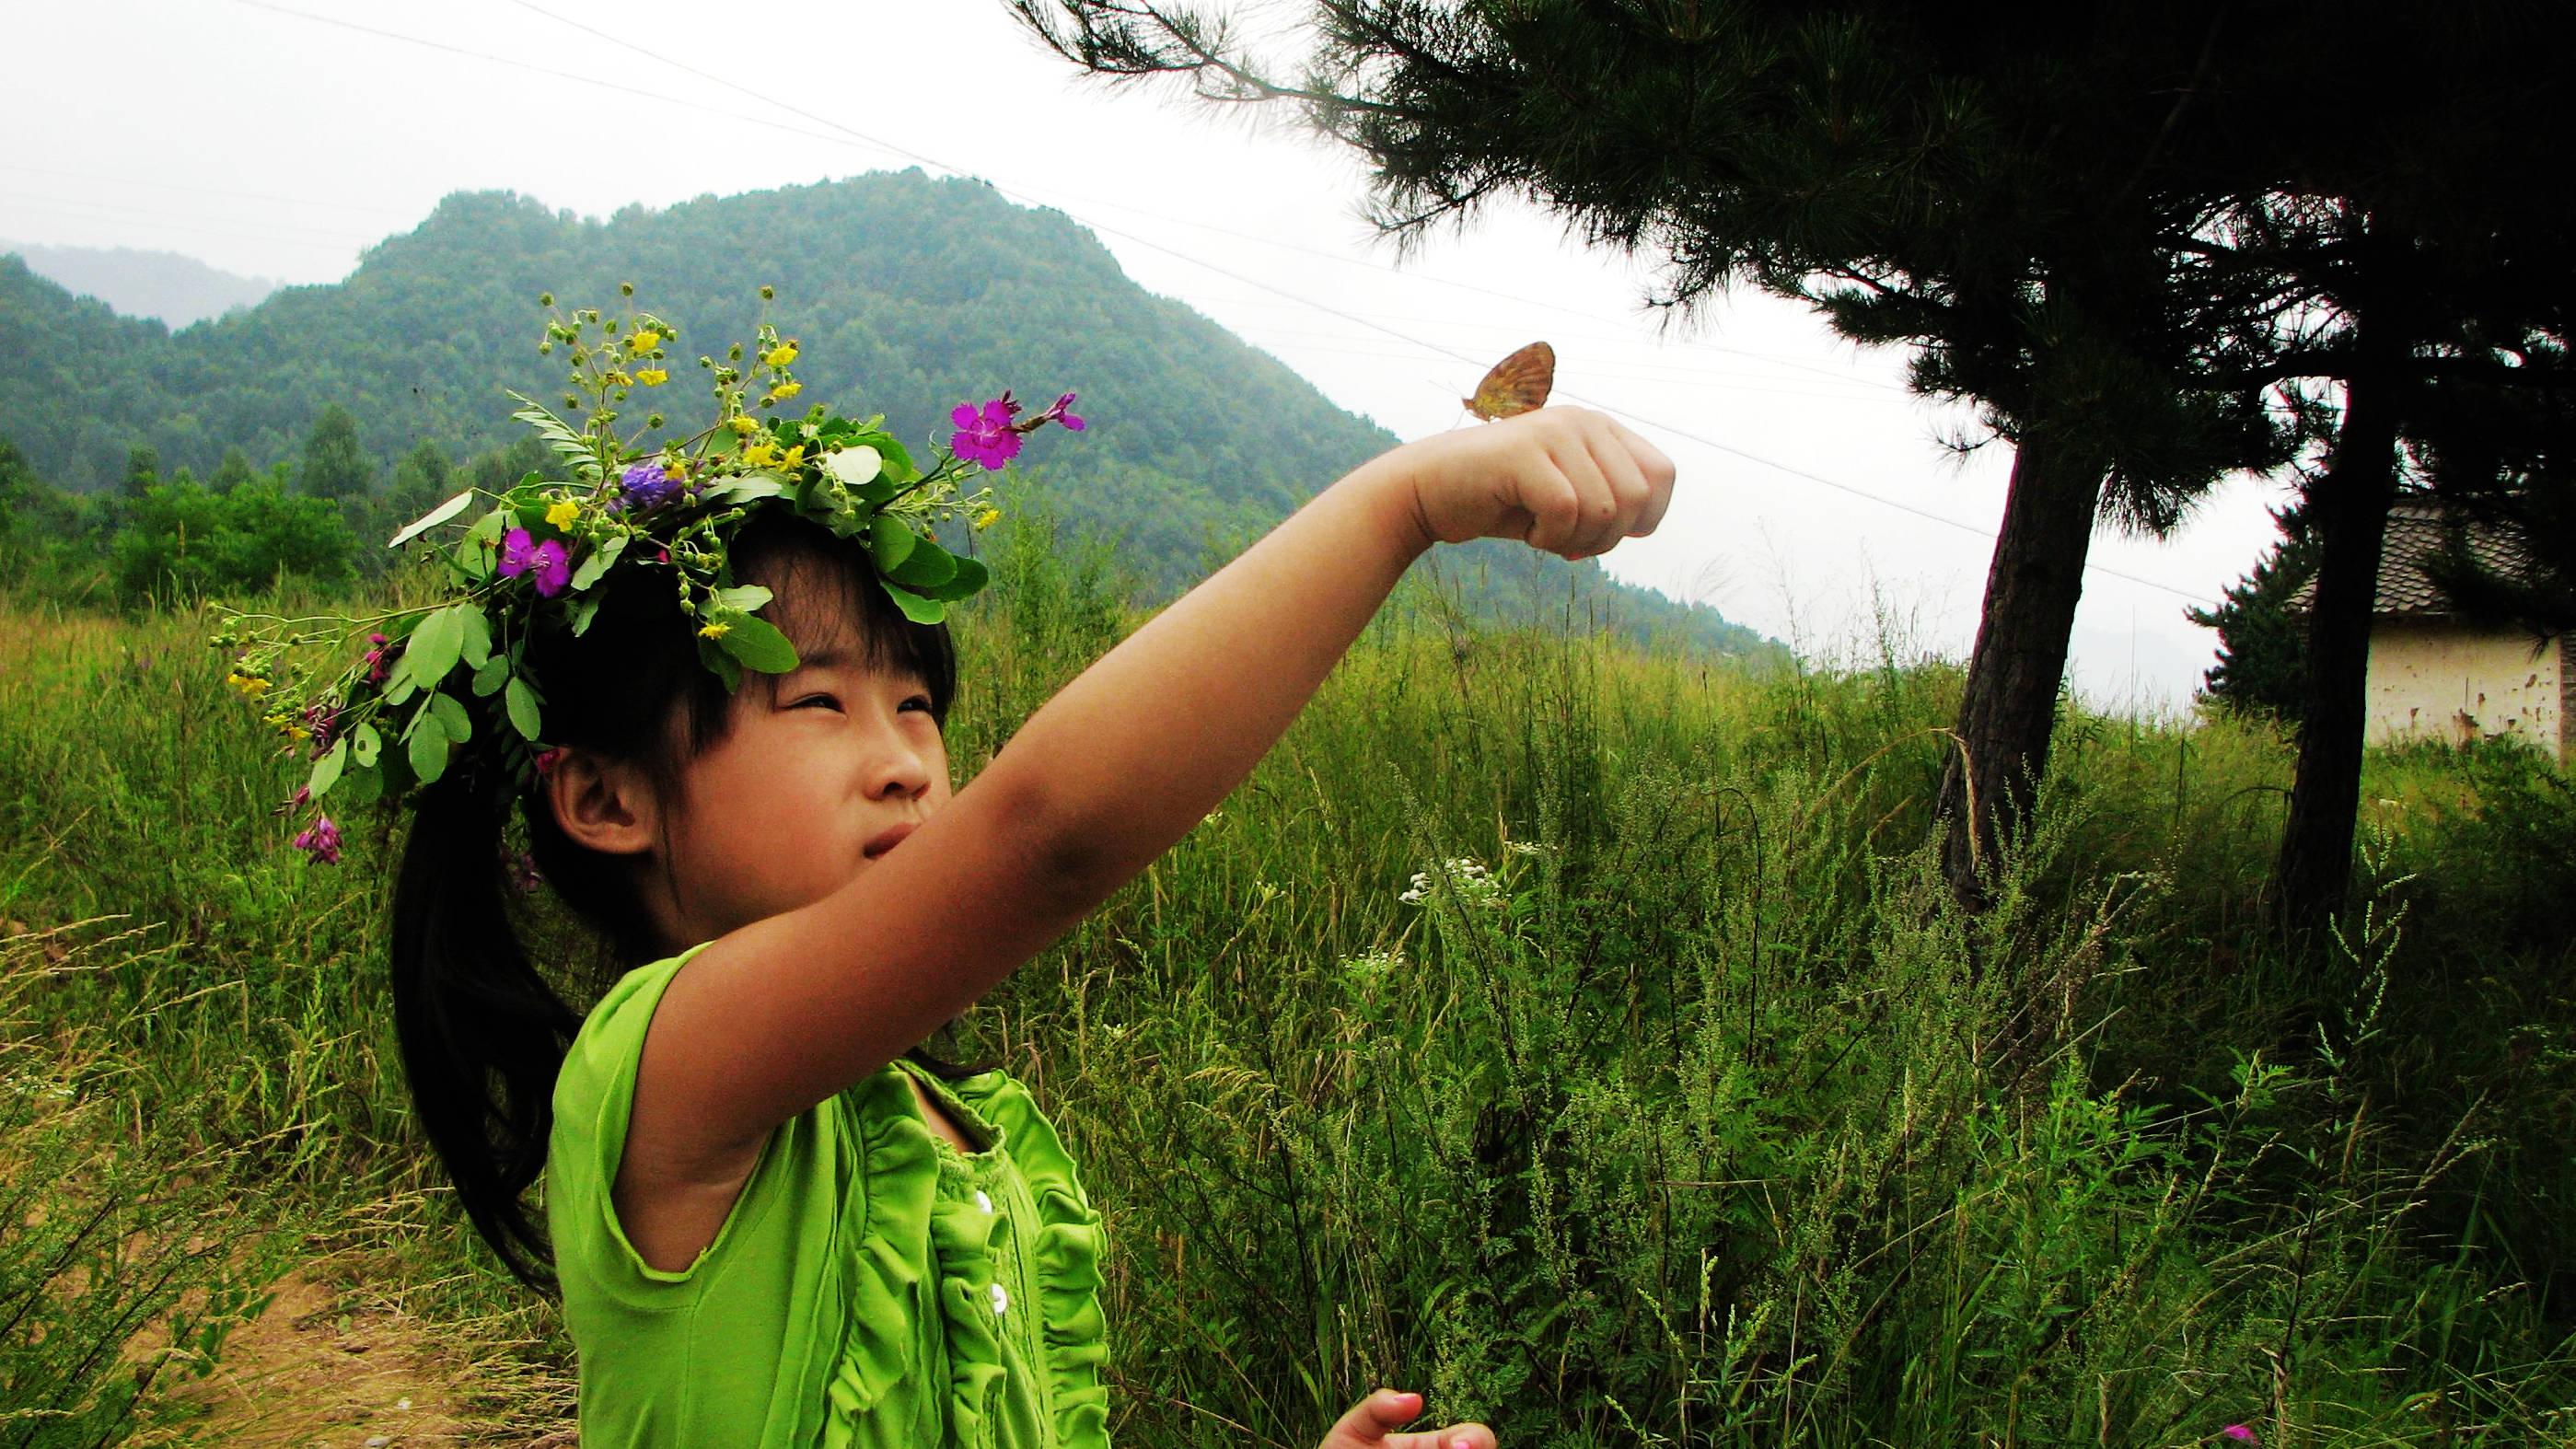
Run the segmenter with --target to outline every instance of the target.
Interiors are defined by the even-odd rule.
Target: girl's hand
[[[1453,430],[1394,449],[1365,467],[1382,471],[1383,485],[1408,491],[1421,546],[1486,537],[1512,538],[1573,560],[1605,553],[1623,538],[1652,533],[1667,508],[1676,470],[1671,460],[1652,444],[1608,416],[1578,407],[1546,408],[1496,423]]]
[[[1381,1389],[1357,1404],[1324,1436],[1319,1449],[1428,1449],[1496,1449],[1496,1437],[1490,1429],[1479,1423],[1453,1425],[1430,1431],[1394,1432],[1421,1414],[1424,1405],[1420,1394]]]

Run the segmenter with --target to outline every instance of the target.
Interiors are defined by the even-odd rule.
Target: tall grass
[[[2068,717],[2038,822],[1994,867],[1993,911],[1960,916],[1924,846],[1957,675],[1890,650],[1862,667],[1749,674],[1563,634],[1476,632],[1421,595],[1388,612],[1251,780],[1173,852],[967,1019],[966,1041],[1030,1079],[1064,1126],[1111,1221],[1110,1292],[1126,1443],[1305,1442],[1372,1384],[1425,1385],[1441,1413],[1486,1417],[1512,1445],[2194,1444],[2242,1424],[2271,1444],[2564,1443],[2576,1424],[2568,1297],[2571,959],[2562,917],[2576,857],[2563,775],[2525,755],[2413,753],[2372,760],[2364,903],[2332,941],[2276,940],[2255,908],[2289,773],[2285,741],[2244,723]],[[392,1069],[379,940],[387,840],[359,838],[339,872],[297,866],[268,810],[285,782],[187,615],[118,620],[18,611],[0,634],[0,913],[44,926],[121,914],[100,969],[45,991],[18,1044],[114,1022],[111,1111],[184,1126],[181,1148],[239,1154],[261,1187],[241,1211],[365,1249],[357,1260],[484,1357],[495,1419],[560,1415],[565,1350],[544,1307],[516,1295],[470,1244],[415,1144]],[[994,595],[959,627],[966,682],[951,751],[971,771],[1057,686],[1134,622],[1112,560],[1030,532],[1000,539]]]

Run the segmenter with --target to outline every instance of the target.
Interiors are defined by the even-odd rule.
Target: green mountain
[[[0,241],[0,252],[17,254],[33,272],[75,294],[95,297],[128,317],[156,319],[174,330],[261,301],[280,285],[266,277],[242,277],[179,253],[125,248],[60,247]]]
[[[1381,427],[1339,409],[1291,371],[1182,304],[1139,289],[1091,234],[1059,213],[1013,206],[985,184],[906,171],[580,219],[509,193],[452,194],[417,229],[377,244],[343,283],[286,288],[249,307],[174,334],[43,280],[14,258],[0,258],[0,428],[40,474],[77,491],[113,486],[135,445],[153,446],[163,467],[210,472],[228,446],[261,460],[291,458],[305,429],[334,403],[353,412],[382,484],[394,459],[427,441],[457,457],[517,441],[503,389],[559,398],[560,363],[537,354],[543,292],[572,305],[615,305],[619,283],[633,282],[638,303],[680,326],[680,353],[715,352],[756,325],[761,285],[776,288],[768,317],[802,345],[797,369],[811,399],[854,413],[883,413],[900,437],[944,437],[951,407],[1013,387],[1040,401],[1075,390],[1088,432],[1040,435],[1021,463],[1069,524],[1116,539],[1122,560],[1158,592],[1178,588],[1352,466],[1397,441]],[[1520,616],[1566,604],[1627,632],[1677,634],[1719,652],[1750,652],[1764,641],[1715,615],[1515,547],[1491,546],[1460,560],[1474,606]],[[650,399],[684,429],[703,411],[703,374],[686,366]]]

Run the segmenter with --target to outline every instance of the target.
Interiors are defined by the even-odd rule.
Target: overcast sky
[[[0,0],[17,65],[0,158],[0,237],[31,243],[155,248],[297,283],[340,279],[373,241],[411,228],[449,191],[507,188],[586,215],[913,165],[985,177],[1022,203],[1055,207],[1092,228],[1139,284],[1194,306],[1300,372],[1338,403],[1410,439],[1468,422],[1457,401],[1492,360],[1537,337],[1559,352],[1559,398],[1616,410],[1677,457],[1682,479],[1663,531],[1604,560],[1618,576],[1713,603],[1731,617],[1823,655],[1864,636],[1886,614],[1917,647],[1963,657],[1971,641],[2009,460],[2000,446],[1957,459],[1940,442],[1968,422],[1906,395],[1899,352],[1861,353],[1791,305],[1746,295],[1679,323],[1644,308],[1651,267],[1579,247],[1535,209],[1502,209],[1401,259],[1360,220],[1364,176],[1346,155],[1244,113],[1217,115],[1166,92],[1084,81],[1011,24],[1000,0],[778,0],[748,8],[642,0],[443,0],[435,5],[326,0]],[[2241,480],[2223,487],[2172,542],[2099,539],[2074,642],[2077,685],[2096,702],[2162,709],[2185,703],[2214,646],[2181,612],[2242,574],[2269,539],[2277,485]]]

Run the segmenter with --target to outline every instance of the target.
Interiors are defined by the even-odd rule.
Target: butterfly
[[[1464,406],[1478,418],[1495,421],[1544,407],[1552,388],[1556,359],[1551,345],[1540,340],[1519,349],[1494,366],[1478,384],[1472,397],[1461,400]]]

